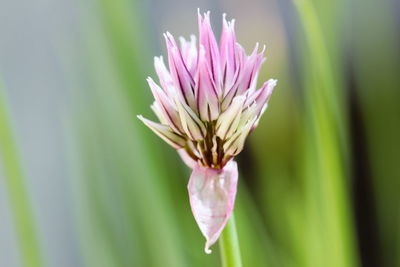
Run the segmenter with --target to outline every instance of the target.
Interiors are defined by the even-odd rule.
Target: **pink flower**
[[[190,41],[180,38],[180,48],[170,33],[164,34],[168,51],[168,70],[161,57],[155,57],[154,63],[161,87],[150,78],[147,79],[155,100],[151,107],[161,123],[154,122],[139,116],[137,117],[159,136],[178,151],[184,161],[193,170],[188,186],[191,208],[197,223],[206,240],[205,252],[210,253],[209,247],[215,243],[230,217],[234,204],[237,188],[238,170],[233,158],[242,151],[245,139],[256,126],[267,105],[269,99],[277,81],[272,79],[266,81],[260,89],[256,89],[258,73],[264,60],[263,54],[265,47],[259,52],[258,43],[250,56],[246,55],[245,51],[236,41],[234,29],[234,20],[227,22],[224,14],[222,35],[218,45],[210,24],[210,13],[198,14],[199,30],[199,42],[197,47],[195,36],[191,36]]]

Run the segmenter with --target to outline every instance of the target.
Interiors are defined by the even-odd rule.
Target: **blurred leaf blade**
[[[309,199],[309,213],[317,215],[314,222],[320,227],[314,242],[322,242],[321,252],[323,256],[316,265],[323,264],[327,266],[358,266],[358,260],[353,221],[349,196],[349,184],[346,180],[344,161],[345,155],[341,143],[341,132],[344,127],[339,125],[344,124],[343,114],[338,110],[341,106],[338,90],[338,84],[332,70],[330,59],[315,10],[311,1],[304,0],[295,2],[305,33],[305,38],[307,42],[306,63],[304,67],[305,86],[305,104],[306,108],[304,125],[306,125],[305,143],[306,159],[309,163],[304,165],[310,169],[306,173],[306,182],[309,186],[309,193],[312,194]],[[308,256],[312,259],[314,252]],[[310,232],[315,231],[310,228]]]
[[[119,266],[143,265],[148,266],[187,266],[185,253],[195,249],[188,249],[197,245],[181,234],[180,219],[177,215],[183,212],[177,210],[172,201],[175,191],[187,197],[186,180],[179,177],[179,168],[167,166],[167,161],[162,157],[168,154],[173,154],[173,150],[164,151],[165,145],[154,136],[137,120],[134,112],[139,112],[149,108],[150,103],[144,101],[149,93],[145,81],[144,69],[148,60],[145,56],[147,50],[137,53],[140,42],[138,36],[142,33],[132,31],[136,26],[126,22],[138,19],[131,16],[129,5],[127,1],[112,2],[98,1],[101,13],[97,18],[105,25],[102,30],[87,37],[85,46],[89,48],[86,60],[89,64],[86,69],[89,74],[88,96],[83,96],[79,89],[74,97],[82,100],[77,106],[77,139],[76,153],[83,155],[84,166],[80,169],[81,174],[87,181],[88,195],[94,205],[92,218],[103,217],[106,224],[98,224],[99,233],[103,233],[104,243],[111,242],[112,247],[121,248],[109,251],[110,262],[114,259],[119,260],[113,264]],[[179,181],[180,190],[170,190],[171,178]],[[202,255],[203,261],[212,262],[217,259],[216,255],[208,256]],[[121,220],[115,225],[110,217],[117,216]],[[107,35],[110,31],[119,34],[110,39]],[[115,204],[121,212],[116,214]],[[97,204],[102,200],[106,206]],[[201,253],[203,244],[197,248]],[[78,114],[87,114],[86,119]],[[190,241],[183,246],[184,240]],[[111,197],[117,193],[118,198]],[[125,235],[118,234],[122,230]],[[91,49],[95,44],[97,49]],[[189,208],[185,213],[191,213]],[[198,266],[203,266],[200,261]]]
[[[17,150],[13,133],[12,125],[6,105],[2,84],[0,80],[0,156],[4,171],[8,196],[10,200],[12,215],[13,213],[14,224],[19,243],[20,253],[23,266],[30,267],[44,267],[41,255],[41,249],[36,230],[36,224],[31,207],[25,180]]]

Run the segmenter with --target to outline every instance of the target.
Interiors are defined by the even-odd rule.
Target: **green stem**
[[[220,251],[222,264],[223,267],[242,267],[242,263],[241,259],[239,243],[235,222],[234,214],[232,212],[232,215],[223,231],[221,236],[219,240]]]
[[[2,88],[0,83],[0,158],[2,161],[5,177],[6,187],[9,198],[14,219],[14,226],[17,232],[21,252],[22,264],[27,267],[39,267],[43,266],[41,261],[39,245],[37,241],[33,218],[21,169],[18,159],[17,151],[15,147],[10,124],[8,120],[7,111],[4,100],[2,96]]]

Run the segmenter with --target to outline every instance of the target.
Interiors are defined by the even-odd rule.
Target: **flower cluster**
[[[155,57],[154,63],[161,87],[149,77],[147,80],[155,100],[151,107],[161,123],[154,122],[138,116],[150,129],[178,151],[185,163],[193,170],[188,186],[192,211],[201,231],[207,240],[205,251],[210,254],[209,247],[217,240],[233,209],[237,185],[237,164],[231,159],[242,151],[246,137],[256,127],[261,116],[265,110],[269,99],[277,81],[272,79],[264,83],[260,89],[256,89],[259,70],[265,59],[263,55],[265,46],[260,53],[258,43],[250,55],[246,55],[245,51],[236,41],[234,29],[234,20],[227,22],[224,13],[222,35],[218,44],[211,27],[209,11],[203,15],[198,14],[199,32],[199,41],[197,46],[195,36],[191,35],[190,42],[180,37],[180,47],[170,33],[164,34],[168,51],[169,70],[165,65],[162,57]]]

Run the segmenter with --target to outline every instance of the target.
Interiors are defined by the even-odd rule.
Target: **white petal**
[[[136,116],[147,126],[155,133],[166,142],[170,145],[176,149],[179,149],[185,146],[186,141],[183,137],[172,131],[172,130],[169,126],[157,123],[149,120],[145,118],[140,115]]]
[[[184,103],[180,102],[178,98],[176,98],[175,102],[178,109],[178,111],[183,129],[188,136],[189,136],[191,140],[203,140],[206,134],[206,129],[203,123],[194,112],[191,108]]]
[[[243,107],[244,102],[247,98],[244,96],[236,96],[233,100],[231,104],[219,117],[216,126],[216,135],[222,139],[224,140],[225,139],[230,137],[237,129],[238,125],[240,121],[241,114]]]
[[[240,130],[235,133],[224,145],[223,147],[225,152],[225,154],[234,156],[235,155],[239,154],[242,150],[246,139],[256,120],[256,118],[251,119],[253,120],[248,121],[244,127]]]
[[[153,111],[161,123],[162,124],[163,124],[167,125],[168,123],[167,119],[164,116],[161,110],[159,105],[158,105],[157,101],[154,101],[152,105],[150,106]]]

